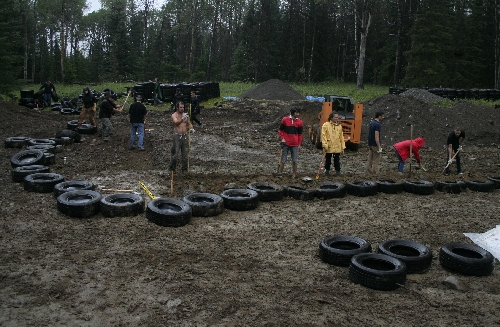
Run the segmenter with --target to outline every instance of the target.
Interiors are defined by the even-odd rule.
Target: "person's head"
[[[83,93],[89,93],[89,91],[90,91],[88,87],[84,87],[83,89]]]
[[[425,140],[421,137],[418,137],[414,139],[413,144],[416,146],[420,147],[424,145],[425,144]]]
[[[156,76],[155,78],[155,82],[158,82],[158,78]]]
[[[114,101],[114,99],[111,93],[110,92],[106,92],[104,95],[104,97],[105,99],[110,101]]]
[[[457,137],[461,135],[462,130],[461,127],[457,127],[459,126],[455,127],[454,132]]]
[[[339,116],[337,111],[332,111],[329,116],[329,121],[333,122],[334,123],[338,123],[339,121]]]
[[[182,113],[184,112],[184,103],[181,101],[180,101],[176,103],[176,108],[177,112]]]
[[[379,121],[382,121],[380,120],[384,119],[384,113],[382,112],[376,112],[375,115],[375,119]]]
[[[193,98],[196,94],[195,90],[191,90],[191,95]]]
[[[141,102],[143,98],[142,97],[141,95],[137,95],[136,98],[136,102]]]
[[[290,111],[290,115],[294,118],[296,118],[300,116],[300,110],[297,108],[292,108]]]

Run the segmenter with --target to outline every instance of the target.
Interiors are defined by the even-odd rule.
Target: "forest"
[[[39,83],[49,79],[58,83],[100,83],[108,81],[131,81],[150,80],[157,76],[163,82],[202,81],[244,81],[259,83],[273,78],[300,83],[335,81],[355,83],[361,89],[365,83],[390,86],[472,88],[500,88],[500,0],[101,0],[102,9],[89,13],[86,0],[0,0],[0,37],[1,41],[0,54],[4,70],[0,77],[0,86],[4,89],[20,83]]]

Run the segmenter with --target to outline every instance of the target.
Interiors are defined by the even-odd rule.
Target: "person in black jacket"
[[[102,102],[100,108],[99,114],[99,118],[102,124],[102,135],[105,141],[107,141],[112,129],[112,126],[110,118],[117,112],[122,112],[121,105],[115,105],[114,100],[110,92],[106,92],[104,98],[105,98]]]
[[[144,128],[145,118],[147,114],[147,110],[145,106],[141,103],[142,99],[142,95],[136,95],[136,102],[131,105],[129,109],[129,117],[131,125],[130,148],[132,150],[134,149],[134,145],[136,137],[136,132],[138,136],[138,146],[139,150],[144,150]]]
[[[95,96],[91,93],[88,87],[84,87],[82,97],[83,106],[82,111],[79,116],[78,122],[78,126],[82,125],[83,121],[88,114],[89,117],[89,121],[95,128],[96,124],[95,116],[96,112],[96,104],[97,100]]]
[[[454,154],[456,154],[455,159],[456,160],[457,174],[462,175],[462,170],[460,153],[463,149],[462,150],[462,145],[465,139],[465,132],[460,127],[456,127],[455,129],[451,131],[448,135],[447,142],[447,149],[448,159],[447,163],[448,165],[445,170],[445,174],[448,175],[450,174],[450,168]]]
[[[191,105],[191,122],[195,121],[198,125],[202,125],[202,124],[196,117],[199,113],[200,115],[200,108],[199,103],[200,105],[200,101],[194,90],[192,90],[191,93],[190,101]]]
[[[55,86],[52,84],[50,80],[48,80],[41,86],[40,90],[43,89],[44,89],[44,101],[46,102],[47,106],[50,106],[51,104],[52,92],[56,92]]]

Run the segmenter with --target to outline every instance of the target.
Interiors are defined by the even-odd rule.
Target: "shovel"
[[[316,180],[320,180],[319,179],[320,172],[324,163],[326,157],[326,153],[324,153],[322,159],[322,160],[319,167],[316,177]]]
[[[457,150],[451,159],[453,161],[460,151],[460,150],[461,149]],[[452,164],[450,163],[448,163],[443,170],[443,174],[445,172],[447,168]]]

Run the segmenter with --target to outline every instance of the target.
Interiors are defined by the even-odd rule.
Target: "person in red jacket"
[[[281,146],[283,150],[279,170],[280,175],[283,172],[284,164],[287,160],[288,152],[292,153],[291,154],[292,164],[293,178],[296,178],[297,171],[298,153],[301,149],[303,128],[303,121],[299,118],[300,112],[298,108],[291,108],[289,116],[285,116],[282,120],[278,132],[279,136],[281,140]]]
[[[419,152],[420,148],[425,144],[425,140],[421,137],[418,137],[412,141],[411,140],[407,140],[399,142],[393,145],[396,155],[399,160],[398,168],[398,172],[402,173],[404,169],[406,160],[410,157],[410,143],[411,145],[413,154],[420,168],[422,168],[421,159]]]

